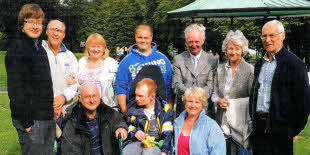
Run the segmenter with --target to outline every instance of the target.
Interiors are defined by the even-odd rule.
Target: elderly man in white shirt
[[[58,120],[61,114],[65,115],[65,110],[70,104],[72,100],[76,94],[78,85],[77,82],[71,83],[68,81],[75,81],[71,79],[76,79],[77,74],[78,70],[78,65],[77,60],[73,53],[66,48],[62,42],[65,36],[65,24],[58,20],[51,20],[48,25],[46,32],[48,39],[47,41],[45,40],[42,41],[42,45],[46,52],[49,60],[49,64],[51,69],[51,74],[53,83],[54,99],[54,121]]]

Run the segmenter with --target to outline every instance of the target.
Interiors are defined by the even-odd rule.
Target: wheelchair
[[[166,91],[165,82],[162,75],[160,67],[155,65],[147,65],[143,67],[142,68],[136,76],[131,86],[129,96],[129,101],[127,104],[127,109],[128,109],[134,105],[132,101],[135,100],[135,91],[137,83],[144,79],[145,78],[149,78],[153,80],[156,83],[157,87],[157,96],[166,101],[167,101],[167,95]],[[119,137],[119,142],[120,154],[122,155],[123,151],[123,149],[129,142],[127,139],[125,142]],[[173,141],[173,137],[171,140],[171,146],[170,155],[173,154],[173,148],[174,144]]]

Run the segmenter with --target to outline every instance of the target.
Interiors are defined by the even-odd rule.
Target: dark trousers
[[[287,134],[285,135],[277,133],[272,133],[270,130],[269,133],[266,129],[266,118],[262,118],[256,115],[255,115],[254,119],[253,128],[254,129],[253,136],[253,154],[256,155],[293,155],[293,139],[287,136]]]
[[[231,139],[232,138],[228,138],[227,140],[226,138],[226,151],[227,149],[226,155],[237,155],[238,149],[238,145],[234,143]]]
[[[34,155],[32,154],[41,155],[52,155],[53,153],[53,148],[55,137],[56,128],[55,130],[55,124],[53,120],[49,120],[43,121],[35,120],[30,132],[25,132],[25,128],[22,127],[20,121],[12,119],[13,125],[16,129],[17,131],[22,152],[23,155]]]

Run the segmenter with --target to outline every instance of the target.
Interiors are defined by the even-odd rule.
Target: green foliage
[[[84,57],[84,54],[82,53],[74,53],[74,54],[78,61],[83,57]]]
[[[129,0],[107,0],[103,3],[95,2],[91,2],[86,5],[83,11],[81,26],[84,28],[79,30],[80,40],[85,42],[89,35],[93,33],[97,33],[101,34],[106,39],[107,45],[111,52],[111,56],[115,55],[115,50],[117,46],[129,46],[134,44],[134,31],[136,26],[140,23],[141,15],[140,11],[136,8],[137,4]]]

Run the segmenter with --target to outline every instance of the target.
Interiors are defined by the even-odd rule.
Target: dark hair
[[[42,18],[44,23],[45,18],[45,15],[43,11],[39,5],[35,4],[25,4],[20,11],[18,17],[18,28],[21,29],[22,29],[23,25],[25,21],[25,19],[32,18],[33,18],[37,19]]]

